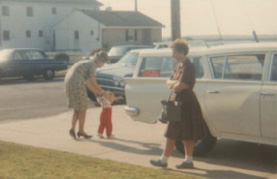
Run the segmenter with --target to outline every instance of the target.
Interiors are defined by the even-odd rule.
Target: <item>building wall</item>
[[[53,40],[54,32],[52,28],[57,24],[74,12],[77,9],[100,9],[97,7],[91,7],[79,5],[69,4],[58,4],[36,3],[27,3],[13,2],[9,2],[1,1],[0,6],[1,37],[1,48],[32,47],[40,48],[46,50],[54,50],[55,44]],[[9,16],[2,16],[2,9],[3,5],[9,7]],[[3,31],[10,31],[10,41],[4,41],[3,39]],[[26,7],[33,7],[33,16],[29,18],[26,14]],[[26,37],[26,31],[31,31],[31,37]],[[52,8],[56,8],[56,14],[52,14]],[[43,37],[39,37],[39,31],[43,31]]]
[[[107,49],[113,47],[111,46],[120,45],[153,45],[154,42],[161,41],[162,39],[162,33],[161,28],[157,29],[140,29],[120,28],[104,28],[102,31],[102,46]],[[137,34],[137,39],[135,40],[126,40],[126,30],[133,31],[131,30],[136,30]]]
[[[86,15],[79,11],[75,11],[72,15],[54,27],[56,38],[55,40],[56,44],[56,50],[71,50],[76,51],[89,52],[93,49],[100,48],[101,46],[101,30],[102,26],[98,22],[94,20],[90,17]],[[78,31],[79,37],[79,39],[75,39],[75,31]],[[91,34],[91,31],[93,31],[93,34]]]

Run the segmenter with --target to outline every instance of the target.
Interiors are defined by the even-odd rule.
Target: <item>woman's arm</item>
[[[177,82],[177,80],[167,80],[166,84],[169,89],[172,89],[173,87]]]
[[[189,87],[190,86],[182,82],[178,81],[173,85],[172,89],[176,92],[179,92],[185,89],[188,89]]]
[[[94,93],[95,96],[102,95],[102,93],[105,97],[107,95],[105,91],[98,85],[96,81],[96,77],[93,77],[89,78],[89,79],[85,81],[86,86],[88,87],[90,91]]]

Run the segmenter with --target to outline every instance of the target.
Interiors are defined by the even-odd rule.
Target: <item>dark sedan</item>
[[[97,71],[97,82],[102,89],[113,92],[116,96],[120,96],[124,98],[125,98],[125,83],[124,78],[127,77],[132,77],[136,64],[138,60],[140,50],[133,50],[129,52],[116,63],[114,64],[108,64]],[[94,95],[88,89],[88,96],[92,101],[96,100]]]
[[[13,77],[22,76],[27,79],[31,79],[34,75],[43,75],[46,80],[50,80],[54,78],[55,74],[55,71],[67,70],[67,64],[66,60],[60,59],[50,59],[42,50],[38,49],[2,49],[4,50],[0,50],[0,78],[9,77]]]

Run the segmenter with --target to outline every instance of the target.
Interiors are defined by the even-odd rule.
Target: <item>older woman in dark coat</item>
[[[206,132],[204,121],[199,103],[193,89],[196,79],[196,74],[194,65],[192,64],[187,56],[189,50],[188,46],[186,42],[178,39],[173,42],[172,46],[172,54],[175,59],[179,62],[167,83],[168,88],[174,90],[170,98],[171,101],[177,101],[178,97],[182,103],[182,111],[181,116],[182,120],[177,122],[169,121],[165,136],[167,139],[166,146],[161,158],[158,160],[151,160],[150,163],[155,166],[167,167],[167,161],[171,154],[174,149],[176,140],[182,140],[184,144],[185,156],[185,160],[180,164],[175,166],[180,169],[183,168],[194,168],[193,159],[192,161],[193,152],[193,148],[196,141],[201,139],[205,136]]]

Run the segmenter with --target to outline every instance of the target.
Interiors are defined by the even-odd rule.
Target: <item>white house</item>
[[[108,49],[112,46],[117,45],[132,45],[134,44],[153,45],[153,43],[162,40],[162,32],[161,30],[163,26],[162,24],[146,16],[139,12],[131,11],[99,11],[83,10],[81,11],[76,11],[70,16],[59,23],[53,28],[55,30],[56,38],[56,50],[76,49],[80,49],[82,51],[91,51],[91,49],[100,48],[104,48]]]
[[[41,48],[47,50],[55,50],[55,34],[52,27],[67,17],[75,11],[79,9],[99,10],[99,8],[102,4],[94,0],[27,0],[2,0],[0,6],[1,4],[0,23],[0,27],[1,35],[0,44],[2,48],[30,47],[34,47]]]
[[[123,44],[141,44],[145,43],[147,44],[161,40],[161,29],[163,25],[140,13],[136,12],[131,12],[127,14],[132,15],[132,19],[129,19],[127,24],[121,24],[117,27],[107,22],[107,18],[112,18],[112,14],[107,11],[101,11],[98,9],[103,5],[95,0],[0,0],[0,11],[0,48],[37,47],[48,51],[61,50],[72,50],[89,51],[94,48],[105,47],[109,47],[118,43]],[[117,30],[130,37],[129,39],[118,35]],[[141,36],[144,32],[147,36],[146,40],[141,40]],[[138,22],[139,26],[135,24],[130,24],[130,21]],[[119,20],[112,19],[112,21],[119,23]],[[136,19],[135,15],[144,19],[142,19]],[[140,37],[133,40],[130,39],[136,37],[134,36]],[[147,24],[151,21],[152,25]],[[141,21],[145,23],[139,23]]]

